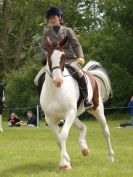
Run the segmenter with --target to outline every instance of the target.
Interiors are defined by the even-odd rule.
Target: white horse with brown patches
[[[43,85],[41,94],[40,99],[40,103],[43,110],[45,114],[45,118],[48,125],[52,131],[55,135],[60,149],[60,161],[59,165],[60,169],[66,170],[71,169],[70,157],[69,156],[66,147],[66,142],[68,137],[69,131],[73,124],[77,126],[80,131],[79,143],[82,152],[84,156],[87,156],[90,151],[87,145],[86,140],[86,126],[79,120],[77,116],[81,114],[85,111],[82,100],[77,110],[77,103],[79,99],[80,95],[79,88],[77,82],[73,78],[68,70],[65,66],[64,61],[64,53],[61,47],[65,44],[66,39],[56,44],[51,41],[47,38],[48,59],[47,57],[46,74],[45,81]],[[110,138],[110,134],[109,130],[104,113],[103,101],[105,101],[109,98],[111,94],[111,90],[110,81],[107,74],[105,70],[99,63],[94,61],[89,61],[83,69],[85,71],[86,75],[88,89],[88,93],[89,99],[94,101],[94,108],[86,111],[95,116],[101,125],[105,136],[108,148],[108,156],[110,161],[114,161],[114,154],[111,143]],[[63,118],[66,121],[61,129],[58,125],[58,122]],[[94,90],[93,85],[98,85],[98,91]],[[89,78],[88,75],[92,75]]]

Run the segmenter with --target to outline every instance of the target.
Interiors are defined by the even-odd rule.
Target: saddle
[[[94,106],[93,107],[94,111],[96,108],[99,104],[99,99],[98,86],[96,81],[94,77],[91,73],[87,72],[84,71],[84,72],[89,79],[91,83],[93,91],[93,95],[92,100]],[[66,67],[73,78],[78,82],[79,82],[79,77],[78,73],[75,68],[69,65],[64,66]],[[83,96],[82,96],[80,88],[79,87],[80,95],[79,99],[77,103],[77,109],[80,105],[82,100],[83,100]]]

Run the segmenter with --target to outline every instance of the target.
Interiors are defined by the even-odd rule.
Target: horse
[[[2,84],[0,84],[0,131],[3,132],[2,123],[2,117],[3,109],[3,105],[5,100],[5,96],[4,92],[5,90],[4,89],[4,85]]]
[[[66,39],[56,43],[51,41],[47,36],[47,47],[48,55],[47,59],[45,80],[42,89],[40,97],[40,104],[45,114],[45,118],[48,125],[55,136],[58,144],[60,148],[60,157],[59,170],[67,170],[72,169],[69,156],[66,147],[66,142],[68,137],[69,131],[73,124],[76,125],[80,132],[79,140],[80,148],[83,154],[83,156],[87,156],[90,152],[90,150],[86,142],[86,135],[87,129],[86,125],[79,120],[78,116],[82,114],[85,111],[93,115],[99,122],[103,130],[104,135],[107,143],[108,151],[108,157],[110,161],[114,162],[114,152],[111,144],[109,128],[107,124],[104,112],[104,107],[103,103],[108,100],[112,93],[111,85],[109,77],[105,69],[101,64],[97,62],[92,60],[87,63],[83,68],[83,70],[85,73],[87,83],[89,100],[93,100],[93,96],[94,92],[92,85],[91,80],[88,76],[89,73],[95,80],[97,84],[98,92],[98,104],[93,108],[85,110],[82,100],[77,108],[77,103],[79,99],[80,95],[79,87],[78,86],[77,81],[73,78],[68,69],[65,65],[64,53],[61,47],[66,43]],[[61,127],[58,126],[58,122],[63,118],[65,120],[64,125]]]

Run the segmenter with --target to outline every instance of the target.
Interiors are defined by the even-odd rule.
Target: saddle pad
[[[91,83],[93,91],[93,95],[92,100],[94,106],[93,109],[95,110],[97,106],[98,108],[99,104],[99,99],[98,86],[96,81],[93,75],[89,72],[84,72],[88,77]]]

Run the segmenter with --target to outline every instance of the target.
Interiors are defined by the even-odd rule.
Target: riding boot
[[[79,82],[78,82],[80,89],[82,95],[84,99],[84,105],[85,109],[88,109],[94,106],[93,105],[92,100],[91,103],[88,99],[88,91],[86,81],[84,76],[83,75],[80,79],[79,77]]]

